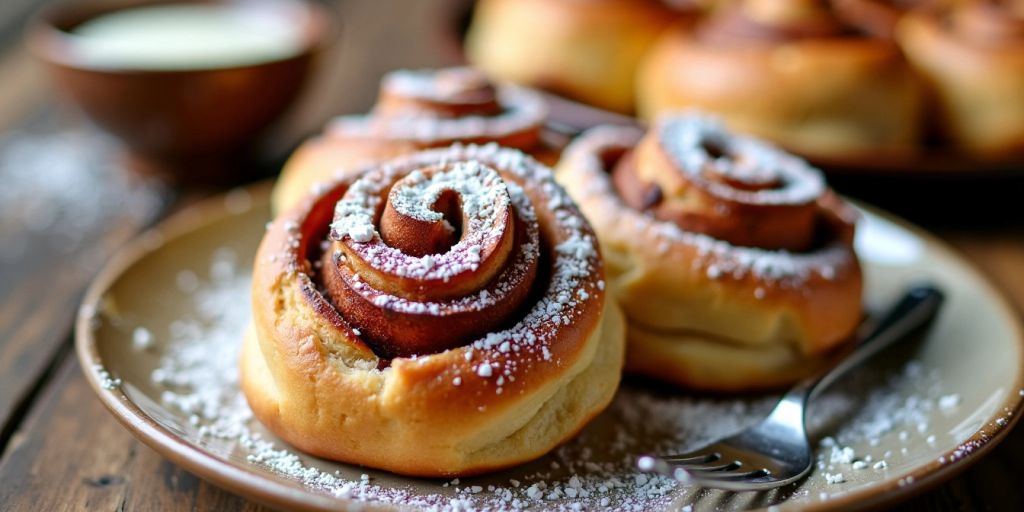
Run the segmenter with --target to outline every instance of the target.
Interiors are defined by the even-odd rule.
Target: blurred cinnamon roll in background
[[[273,193],[273,205],[276,212],[283,211],[311,193],[315,186],[353,172],[365,164],[381,161],[422,149],[448,146],[455,142],[483,144],[494,142],[506,147],[522,150],[549,164],[557,160],[558,148],[543,138],[543,127],[549,110],[537,93],[516,86],[495,84],[479,71],[467,66],[434,70],[400,70],[389,73],[383,78],[377,103],[368,115],[341,116],[331,121],[322,134],[303,143],[287,161]]]
[[[914,10],[937,6],[957,0],[831,0],[831,5],[839,17],[858,30],[866,34],[886,39],[894,39],[897,26],[904,15]]]
[[[651,120],[658,112],[681,108],[697,108],[720,114],[733,129],[763,137],[805,156],[828,158],[911,154],[920,142],[922,95],[918,82],[896,44],[888,39],[871,35],[891,33],[895,18],[863,12],[857,3],[867,5],[872,2],[848,2],[841,10],[826,0],[744,0],[723,8],[691,27],[681,26],[666,32],[653,47],[640,68],[638,79],[638,110],[642,116]],[[860,13],[862,17],[850,20],[850,12]]]
[[[661,31],[674,22],[686,17],[695,10],[691,2],[674,2],[674,8],[658,0],[481,0],[477,5],[466,42],[466,53],[470,62],[496,77],[549,90],[586,103],[618,112],[629,113],[634,110],[634,75],[637,64]]]
[[[938,126],[945,138],[959,150],[979,157],[996,158],[1024,152],[1024,0],[972,0],[957,2],[953,5],[910,13],[901,23],[898,32],[899,41],[913,66],[925,77],[936,104]]]

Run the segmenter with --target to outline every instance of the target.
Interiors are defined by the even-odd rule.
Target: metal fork
[[[809,473],[813,463],[813,452],[807,434],[805,424],[807,403],[842,376],[894,343],[927,324],[935,317],[943,301],[943,294],[930,283],[911,288],[863,337],[857,348],[836,365],[795,385],[781,400],[766,418],[744,431],[688,453],[667,456],[645,455],[638,458],[637,465],[641,471],[658,473],[701,487],[741,491],[750,491],[772,489],[797,481]]]

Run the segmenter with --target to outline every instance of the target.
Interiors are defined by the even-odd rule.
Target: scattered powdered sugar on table
[[[114,143],[107,137],[85,132],[66,132],[42,134],[13,132],[0,138],[0,213],[0,262],[31,256],[23,253],[25,249],[36,246],[25,241],[31,237],[45,239],[55,252],[69,255],[80,251],[105,233],[109,223],[119,217],[146,221],[158,211],[163,194],[155,184],[129,175],[111,154],[117,154]],[[76,264],[81,257],[69,260]]]
[[[311,491],[364,502],[440,511],[535,509],[572,511],[596,509],[647,511],[683,506],[679,501],[714,500],[721,492],[689,489],[662,477],[644,474],[633,469],[636,454],[683,452],[744,428],[766,414],[776,400],[774,396],[738,399],[693,397],[653,390],[652,386],[627,381],[609,408],[573,440],[542,459],[494,475],[448,481],[408,479],[366,469],[333,464],[303,455],[265,433],[254,419],[239,388],[237,365],[242,334],[249,320],[249,268],[239,265],[242,258],[230,249],[216,251],[207,277],[183,280],[189,285],[177,290],[188,299],[187,311],[164,331],[151,330],[153,338],[165,337],[166,343],[152,345],[161,351],[160,361],[150,378],[162,390],[159,401],[181,419],[186,436],[206,447],[228,445],[251,463],[299,483]],[[937,372],[913,361],[893,373],[863,372],[854,376],[851,386],[829,392],[815,402],[812,411],[811,434],[819,437],[816,472],[798,488],[775,495],[776,501],[828,499],[829,493],[812,493],[804,487],[816,478],[839,490],[857,482],[858,475],[885,472],[905,455],[875,447],[881,437],[901,438],[904,431],[911,440],[936,435],[927,428],[932,414],[951,414],[959,404],[959,397],[942,389]]]

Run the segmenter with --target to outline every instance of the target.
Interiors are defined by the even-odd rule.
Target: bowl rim
[[[73,70],[121,76],[169,76],[251,69],[304,59],[324,51],[339,39],[341,31],[341,19],[336,9],[312,0],[83,0],[59,0],[40,9],[28,21],[23,39],[30,54],[47,63]],[[132,67],[90,63],[74,56],[72,36],[66,29],[80,24],[104,14],[132,8],[172,4],[211,4],[236,5],[243,9],[262,9],[272,5],[290,5],[302,10],[305,17],[301,49],[293,54],[252,63],[205,67],[186,67],[169,69]]]

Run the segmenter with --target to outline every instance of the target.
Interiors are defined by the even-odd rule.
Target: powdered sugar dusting
[[[825,183],[821,173],[802,160],[760,140],[728,132],[719,120],[697,112],[685,112],[662,117],[655,126],[662,146],[674,161],[676,167],[716,196],[751,204],[807,204],[816,200],[825,192]],[[704,178],[708,171],[736,181],[762,186],[777,182],[780,186],[753,190],[738,189],[721,182]],[[723,149],[726,155],[716,157],[708,152],[707,144]]]
[[[340,116],[331,121],[327,128],[328,135],[347,137],[376,137],[397,140],[408,140],[425,147],[438,146],[448,142],[463,140],[500,139],[539,129],[548,115],[547,106],[539,95],[525,88],[509,85],[499,85],[497,89],[497,99],[503,111],[493,116],[473,115],[458,117],[438,117],[430,114],[414,113],[383,118],[372,116]],[[438,83],[430,76],[413,76],[415,72],[397,71],[385,78],[385,85],[395,86],[396,90],[409,92],[414,96],[430,97],[435,100],[445,100],[444,96],[458,91],[448,90],[443,83]]]
[[[114,376],[101,365],[93,365],[92,368],[101,387],[108,390],[112,390],[116,389],[122,385],[122,379]]]
[[[426,151],[392,161],[385,167],[374,172],[381,179],[357,180],[353,186],[363,190],[351,202],[341,201],[338,206],[332,236],[343,238],[352,225],[345,217],[359,217],[361,223],[373,222],[384,187],[398,175],[443,162],[450,164],[475,161],[479,164],[455,166],[467,172],[480,172],[488,167],[501,170],[505,191],[517,215],[526,227],[525,242],[514,251],[514,259],[489,286],[475,293],[443,303],[423,302],[403,298],[380,291],[358,278],[346,283],[378,307],[402,313],[431,314],[476,310],[492,304],[506,292],[503,287],[515,287],[515,280],[503,277],[523,275],[530,259],[537,258],[542,250],[549,252],[551,269],[541,294],[513,325],[503,330],[490,333],[468,345],[466,361],[483,362],[492,354],[500,354],[505,366],[493,370],[507,378],[540,362],[559,364],[554,344],[562,327],[570,325],[586,305],[602,297],[603,281],[593,278],[599,267],[599,252],[595,236],[575,205],[562,188],[555,183],[550,169],[519,151],[489,144],[484,146],[468,145]],[[384,271],[441,278],[459,263],[471,264],[480,254],[472,249],[480,243],[459,249],[458,259],[448,263],[444,254],[434,258],[428,271],[421,258],[411,258],[386,245],[375,235],[370,243],[352,245],[367,262]],[[539,226],[535,208],[546,207],[553,220],[555,246],[541,248],[539,241]],[[521,184],[529,184],[532,192],[543,204],[536,206]],[[500,385],[494,391],[499,394],[504,391]],[[461,381],[476,377],[467,375]],[[460,248],[461,241],[452,248]]]
[[[741,280],[750,275],[766,282],[797,289],[810,278],[816,276],[826,280],[840,279],[855,268],[856,262],[852,253],[841,241],[835,241],[811,252],[796,253],[733,245],[701,233],[683,230],[673,223],[661,221],[648,214],[632,210],[621,201],[604,167],[601,156],[607,150],[633,147],[643,134],[634,128],[603,126],[591,130],[572,143],[566,151],[563,165],[578,170],[581,174],[573,178],[575,190],[584,196],[581,201],[594,205],[594,212],[621,212],[616,221],[635,225],[635,231],[649,236],[656,240],[655,246],[667,250],[677,243],[694,248],[698,257],[693,260],[694,270],[705,273],[710,279],[727,279]]]
[[[510,219],[505,214],[513,200],[509,193],[515,193],[518,210],[524,220],[535,221],[533,209],[520,189],[510,191],[496,171],[475,161],[465,161],[426,175],[418,168],[402,178],[399,167],[390,167],[368,173],[355,181],[336,206],[331,238],[343,241],[350,239],[356,243],[348,246],[372,267],[397,276],[425,280],[448,280],[462,273],[476,271],[481,259],[480,248],[490,246],[503,235]],[[448,191],[458,194],[465,223],[462,238],[445,253],[426,258],[407,255],[383,242],[376,227],[382,200],[380,195],[389,190],[387,201],[399,214],[422,221],[444,221],[442,214],[431,209],[442,193]]]
[[[96,243],[109,235],[110,226],[142,226],[155,216],[164,203],[166,192],[157,181],[131,176],[118,159],[118,147],[113,140],[91,129],[78,132],[34,133],[10,131],[0,135],[0,214],[0,262],[13,271],[20,260],[36,257],[26,251],[44,248],[62,259],[66,267],[92,275],[109,254]]]
[[[703,269],[709,278],[714,279],[725,277],[740,280],[750,275],[766,281],[796,288],[815,275],[827,280],[832,280],[848,271],[852,264],[850,251],[842,242],[834,241],[813,252],[807,253],[795,253],[783,250],[768,250],[759,248],[736,246],[703,234],[684,230],[670,222],[655,222],[649,228],[660,237],[685,243],[696,248],[699,256],[693,263]]]
[[[382,78],[382,89],[390,93],[413,98],[426,98],[439,102],[449,101],[453,98],[461,99],[466,93],[485,87],[489,83],[485,75],[471,67],[455,67],[451,68],[418,70],[402,69],[389,72]]]
[[[469,230],[477,230],[487,226],[493,228],[499,221],[497,213],[508,207],[509,201],[508,192],[504,182],[495,170],[476,161],[456,162],[449,170],[434,173],[427,177],[420,170],[415,170],[392,187],[389,197],[389,201],[397,212],[418,220],[437,221],[444,219],[440,213],[430,208],[444,191],[452,191],[460,195],[462,211],[469,219]]]

